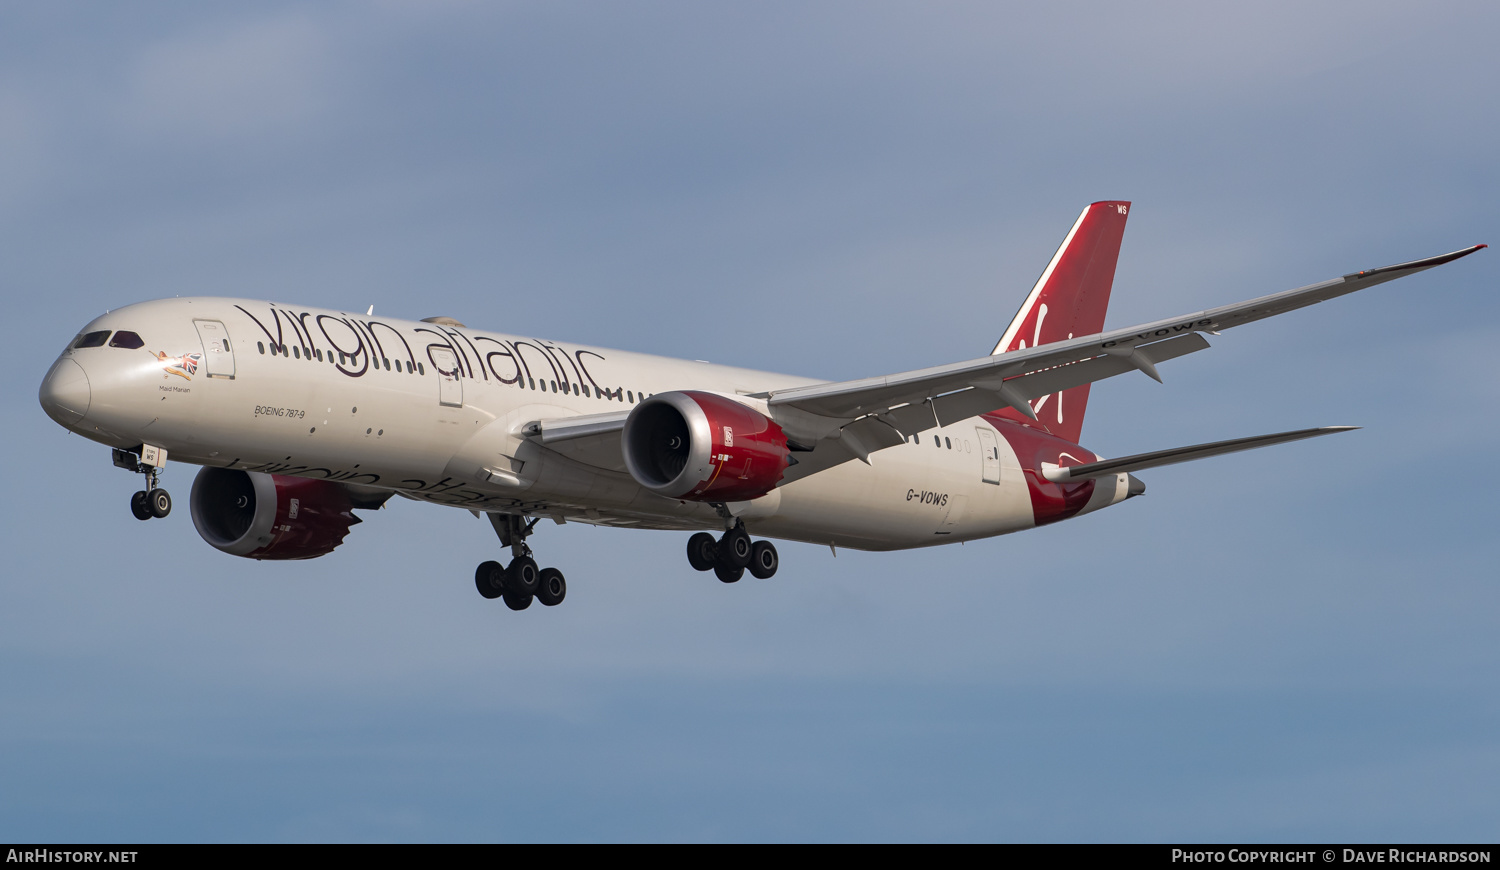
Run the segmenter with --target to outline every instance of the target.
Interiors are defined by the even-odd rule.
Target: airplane
[[[834,382],[472,329],[449,317],[404,320],[265,301],[205,297],[162,299],[117,308],[90,322],[71,340],[45,376],[38,395],[45,412],[64,428],[112,448],[113,464],[143,475],[146,485],[130,499],[138,520],[166,517],[173,505],[159,478],[168,458],[199,466],[188,503],[199,536],[223,553],[260,560],[309,559],[329,554],[343,542],[361,511],[382,508],[393,495],[463,509],[488,519],[511,559],[484,561],[474,572],[478,593],[516,610],[561,603],[568,589],[562,571],[540,567],[528,542],[540,520],[688,532],[687,561],[726,583],[775,575],[780,559],[771,538],[866,550],[897,550],[983,539],[1076,518],[1144,493],[1140,470],[1350,430],[1345,425],[1305,429],[1109,458],[1080,446],[1091,383],[1133,371],[1161,381],[1158,365],[1210,347],[1205,337],[1455,261],[1487,246],[1345,275],[1282,293],[1107,332],[1104,322],[1130,202],[1102,201],[1085,207],[989,355],[880,377]]]

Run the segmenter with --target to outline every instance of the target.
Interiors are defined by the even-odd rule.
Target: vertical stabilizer
[[[1102,332],[1114,274],[1130,203],[1119,201],[1096,202],[1084,209],[991,354],[1000,354]],[[1078,444],[1090,386],[1084,385],[1031,401],[1039,424],[1054,434]],[[996,412],[1000,416],[1030,423],[1024,415],[1009,407]]]

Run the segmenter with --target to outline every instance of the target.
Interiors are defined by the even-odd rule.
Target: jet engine
[[[648,398],[631,411],[622,432],[622,447],[627,468],[639,485],[667,497],[704,502],[747,501],[770,492],[792,462],[786,438],[780,426],[750,406],[716,394],[694,391],[661,393]]]
[[[352,513],[353,508],[378,508],[390,494],[331,481],[210,467],[203,467],[195,478],[190,497],[191,517],[201,537],[217,549],[230,554],[260,560],[293,560],[314,558],[331,552],[343,541],[351,526],[362,521]]]

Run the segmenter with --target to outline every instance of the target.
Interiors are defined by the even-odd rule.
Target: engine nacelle
[[[622,448],[627,468],[639,485],[667,497],[704,502],[747,501],[767,493],[780,481],[791,462],[787,440],[780,426],[753,408],[719,395],[694,390],[653,395],[631,411],[622,432]]]
[[[315,558],[331,552],[343,541],[351,526],[362,521],[351,512],[359,498],[346,486],[336,482],[204,466],[195,478],[190,497],[191,517],[201,537],[217,549],[230,554],[260,560],[291,560]]]

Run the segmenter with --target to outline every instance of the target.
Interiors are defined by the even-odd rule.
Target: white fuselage
[[[389,489],[407,497],[468,509],[628,527],[675,529],[723,528],[724,519],[708,504],[663,497],[637,484],[617,456],[584,455],[542,446],[523,432],[529,423],[628,410],[647,396],[677,390],[711,391],[767,412],[754,394],[817,383],[812,379],[494,333],[463,327],[237,299],[181,298],[141,303],[112,311],[90,323],[79,335],[106,330],[136,333],[143,347],[69,347],[47,377],[70,383],[71,412],[52,415],[73,431],[117,448],[156,445],[181,462],[283,475],[324,478]],[[864,549],[902,549],[986,537],[1029,528],[1037,523],[1025,468],[1033,464],[985,417],[923,432],[907,442],[779,486],[760,498],[728,506],[755,535]],[[1125,498],[1125,475],[1100,481],[1082,512]]]

